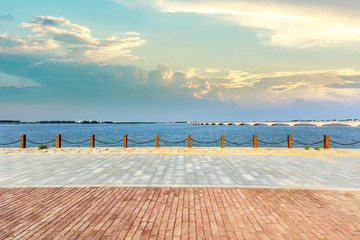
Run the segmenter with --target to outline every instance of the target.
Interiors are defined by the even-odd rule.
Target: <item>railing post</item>
[[[253,135],[253,148],[257,148],[257,135]]]
[[[224,148],[224,143],[225,141],[223,133],[221,136],[221,148]]]
[[[26,135],[21,135],[20,142],[20,148],[26,148]]]
[[[188,148],[191,148],[191,135],[188,135]]]
[[[127,148],[127,135],[124,135],[124,141],[123,139],[124,143],[124,148]]]
[[[329,149],[329,135],[324,135],[324,149]]]
[[[90,147],[93,148],[95,147],[95,135],[93,134],[92,133],[90,143]]]
[[[61,136],[62,135],[58,134],[56,140],[56,148],[61,148]]]
[[[156,142],[155,146],[156,144],[156,148],[159,148],[159,136],[157,133],[155,137]]]
[[[292,148],[292,135],[287,135],[288,148]]]

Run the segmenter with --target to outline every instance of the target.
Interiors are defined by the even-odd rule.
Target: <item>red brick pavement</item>
[[[0,188],[0,239],[360,239],[360,192],[356,191],[296,190],[286,189],[213,188],[197,187],[193,188],[175,187],[82,187],[71,187],[67,188]]]

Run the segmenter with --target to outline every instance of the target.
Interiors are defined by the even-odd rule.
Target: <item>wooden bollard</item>
[[[188,135],[188,148],[191,148],[191,135]]]
[[[127,148],[127,135],[124,135],[124,141],[123,139],[124,143],[124,148]]]
[[[292,135],[287,135],[288,148],[292,148]]]
[[[224,136],[222,133],[221,138],[221,148],[224,148],[225,138],[224,140]]]
[[[58,134],[56,140],[56,148],[61,148],[61,136],[62,135]]]
[[[95,136],[93,133],[91,136],[90,143],[90,147],[93,148],[95,147]]]
[[[253,148],[257,148],[257,135],[253,135]]]
[[[324,135],[324,149],[329,149],[329,135]]]
[[[26,135],[21,135],[20,140],[20,148],[26,148]]]
[[[156,144],[156,148],[159,148],[159,136],[157,133],[155,137],[156,142],[155,146]]]

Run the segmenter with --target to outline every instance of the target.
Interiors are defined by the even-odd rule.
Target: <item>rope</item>
[[[129,139],[126,139],[130,142],[136,144],[145,144],[150,143],[154,141],[154,139],[150,140],[151,141],[139,142],[133,141]]]
[[[20,140],[18,140],[13,142],[7,143],[0,143],[0,145],[5,145],[3,146],[10,145],[20,142]]]
[[[350,145],[354,145],[360,143],[360,141],[359,141],[352,143],[340,143],[330,140],[329,141],[329,142],[334,143],[340,145],[346,146]]]
[[[28,142],[34,144],[48,144],[56,141],[56,139],[46,142],[36,142],[29,140],[25,140]]]
[[[286,140],[285,140],[278,142],[266,142],[258,139],[258,142],[266,144],[271,144],[273,145],[280,144],[288,141]]]
[[[180,141],[171,142],[173,141],[167,141],[160,138],[158,139],[161,141],[167,143],[175,144],[180,143],[182,143],[188,140],[189,139],[185,139]]]
[[[72,142],[62,139],[63,142],[70,144],[82,144],[86,142],[90,141],[90,139],[80,142]]]
[[[231,144],[238,145],[240,146],[241,145],[247,144],[253,141],[253,139],[250,140],[246,142],[240,143],[233,142],[225,139],[225,142],[227,142]]]
[[[323,143],[323,141],[322,140],[317,142],[311,143],[305,143],[294,140],[293,141],[293,142],[303,145],[311,145]]]
[[[95,139],[95,141],[100,143],[103,144],[109,144],[110,145],[119,143],[123,141],[123,139],[122,139],[118,141],[109,143],[110,142],[105,142]]]
[[[209,144],[217,142],[221,140],[221,138],[217,140],[208,142],[204,142],[196,140],[192,138],[191,139],[191,140],[198,143]]]

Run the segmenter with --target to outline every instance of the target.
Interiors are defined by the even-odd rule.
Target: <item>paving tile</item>
[[[74,184],[87,186],[102,184],[121,184],[126,185],[137,184],[150,185],[154,184],[183,185],[200,185],[249,186],[292,187],[331,189],[360,189],[360,157],[322,156],[300,156],[274,155],[270,156],[256,155],[168,155],[155,154],[119,155],[114,154],[108,155],[95,154],[91,155],[75,155],[69,154],[57,155],[0,155],[0,186],[25,186]]]
[[[292,238],[305,239],[327,238],[332,239],[360,239],[360,157],[323,156],[319,157],[305,156],[217,155],[159,155],[139,154],[135,156],[123,155],[18,155],[0,156],[0,239],[57,238],[108,238],[112,239],[131,238],[213,238],[288,239]],[[141,186],[152,186],[158,185],[167,187],[125,187],[126,185]],[[49,187],[53,185],[59,186],[64,185],[73,187]],[[320,190],[302,190],[293,188],[316,189]],[[106,185],[118,187],[93,187]],[[190,187],[173,187],[177,185]]]

